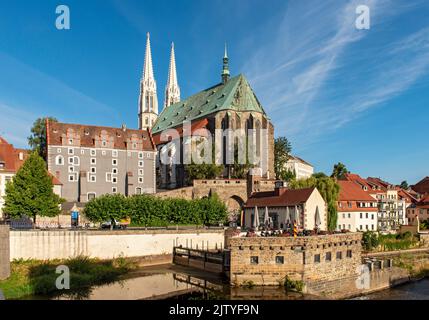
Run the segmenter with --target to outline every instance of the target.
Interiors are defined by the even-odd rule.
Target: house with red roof
[[[400,193],[397,187],[379,178],[369,177],[365,179],[356,174],[349,173],[345,175],[344,180],[354,182],[363,191],[376,200],[378,209],[378,230],[383,231],[395,230],[399,228],[399,226],[408,224],[406,216],[406,207],[412,204],[405,199],[411,195],[407,195],[403,192]]]
[[[421,195],[429,194],[429,176],[427,176],[420,181],[414,185],[411,186],[411,189]]]
[[[407,216],[409,223],[409,224],[413,225],[416,221],[418,216],[419,221],[421,222],[429,220],[429,194],[425,195],[420,201],[414,204],[407,208]]]
[[[327,206],[319,191],[315,187],[309,188],[292,190],[285,187],[278,187],[273,191],[253,193],[249,198],[244,207],[244,220],[242,225],[247,228],[256,228],[269,225],[269,227],[276,229],[286,230],[289,225],[296,223],[300,230],[311,230],[318,229],[323,231],[327,230]]]
[[[24,163],[27,158],[30,152],[27,150],[15,148],[12,144],[8,143],[4,138],[0,137],[0,220],[4,219],[2,209],[4,205],[4,199],[6,187],[7,182],[12,180],[14,176]],[[51,175],[54,187],[54,191],[57,195],[61,196],[62,190],[62,183],[57,179]]]
[[[339,199],[337,205],[338,211],[337,230],[347,230],[355,232],[358,231],[376,231],[378,227],[378,211],[377,200],[360,188],[358,184],[352,181],[339,180],[338,183],[340,187]]]

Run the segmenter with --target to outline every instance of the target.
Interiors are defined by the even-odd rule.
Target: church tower
[[[144,130],[151,129],[157,119],[158,115],[158,108],[157,89],[156,82],[154,76],[153,70],[151,50],[150,39],[150,35],[151,34],[147,33],[147,40],[145,57],[143,73],[140,83],[139,110],[139,129]]]
[[[175,58],[174,43],[172,43],[171,48],[170,65],[169,67],[168,80],[165,93],[165,97],[164,108],[169,106],[178,102],[180,102],[180,88],[178,84]]]
[[[227,50],[227,46],[225,43],[225,51],[223,61],[223,68],[221,76],[222,76],[222,83],[224,84],[228,81],[230,77],[229,64],[229,60]]]

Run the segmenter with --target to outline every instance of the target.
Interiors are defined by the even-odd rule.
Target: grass
[[[3,292],[6,299],[18,299],[36,295],[50,295],[54,296],[63,294],[72,295],[82,298],[89,295],[91,287],[111,283],[120,279],[120,276],[124,275],[133,269],[135,266],[123,258],[106,261],[84,257],[70,258],[72,259],[62,260],[39,261],[33,260],[16,260],[11,263],[11,275],[9,279],[0,281],[0,288]],[[70,271],[70,290],[58,290],[56,286],[56,280],[61,274],[56,272],[57,266],[64,265],[68,267]]]

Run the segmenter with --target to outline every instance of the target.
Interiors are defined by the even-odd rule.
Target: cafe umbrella
[[[259,207],[255,206],[254,217],[253,222],[253,226],[255,229],[259,228],[259,223],[260,225],[259,219],[259,215],[258,208]]]

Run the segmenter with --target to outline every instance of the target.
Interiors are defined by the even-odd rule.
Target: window
[[[73,148],[69,148],[68,150],[68,154],[70,155],[74,155],[74,149]]]
[[[326,262],[330,262],[332,260],[332,256],[331,252],[326,252],[325,256],[325,260]]]
[[[118,151],[117,150],[113,150],[112,153],[112,157],[118,157]]]
[[[255,265],[259,263],[259,261],[258,256],[251,256],[250,259],[250,264]]]
[[[116,184],[117,182],[117,177],[113,177],[112,175],[112,183]]]
[[[347,250],[346,257],[348,258],[352,258],[352,250]]]
[[[364,218],[363,217],[363,213],[360,213],[360,219]]]
[[[138,157],[140,158],[138,159],[143,159],[144,157],[144,153],[143,152],[139,152]]]
[[[117,188],[116,187],[112,187],[112,193],[115,194],[117,193]]]
[[[69,139],[68,142],[69,145],[73,145],[73,139]]]
[[[96,172],[96,167],[91,167],[90,170],[91,173],[95,174]]]
[[[91,149],[90,153],[92,157],[93,156],[96,156],[96,150],[95,149]]]
[[[144,161],[139,161],[138,166],[140,167],[144,167]]]
[[[142,189],[140,188],[136,188],[136,193],[137,195],[141,195],[142,193]]]
[[[81,155],[84,155],[85,154],[85,150],[83,149],[81,149]]]
[[[374,220],[374,214],[372,214],[371,217],[372,220]]]
[[[351,208],[352,208],[352,202],[348,202],[348,207]]]
[[[70,173],[74,173],[74,168],[75,167],[71,166],[69,167],[68,168],[68,172]]]
[[[343,220],[344,219],[346,218],[346,214],[344,212],[342,216],[343,216]]]
[[[91,158],[90,163],[93,165],[97,164],[96,163],[96,158]]]
[[[106,173],[106,182],[112,182],[112,173]]]
[[[351,214],[349,212],[348,214],[348,218],[351,218]]]
[[[107,144],[106,140],[103,140],[102,142],[102,146],[105,147],[107,146]]]
[[[316,254],[315,256],[314,254],[314,263],[320,263],[320,254]]]
[[[348,229],[350,232],[351,229],[351,225],[349,223],[348,225]]]
[[[118,162],[118,160],[116,159],[112,159],[112,164],[113,166],[117,166]]]
[[[367,224],[366,226],[366,230],[369,230],[369,226]]]
[[[138,175],[142,176],[143,174],[144,176],[144,170],[143,169],[139,169],[138,171]]]
[[[366,219],[368,219],[368,215],[369,215],[367,211],[366,213]]]
[[[61,153],[62,151],[62,149],[61,148],[57,148],[57,153]]]
[[[118,173],[118,169],[116,168],[112,168],[112,172],[113,174],[117,174]]]
[[[363,230],[363,226],[361,224],[360,226],[360,230]]]
[[[90,201],[96,198],[96,194],[94,193],[88,193],[87,195],[88,201]]]
[[[284,256],[276,256],[275,259],[276,264],[284,264]]]
[[[56,155],[55,161],[56,165],[62,165],[60,166],[64,165],[64,157],[60,155],[58,155],[57,157]]]
[[[70,164],[74,164],[74,158],[73,157],[69,157],[68,159],[68,163]]]
[[[144,181],[143,177],[139,177],[138,180],[139,183],[143,183]]]
[[[342,258],[342,251],[341,253],[340,251],[336,253],[336,258],[337,260],[341,260]]]
[[[90,180],[89,178],[90,182],[96,182],[96,175],[90,175]]]
[[[69,174],[68,178],[69,182],[75,182],[79,179],[77,179],[77,174],[75,173],[71,174]]]

